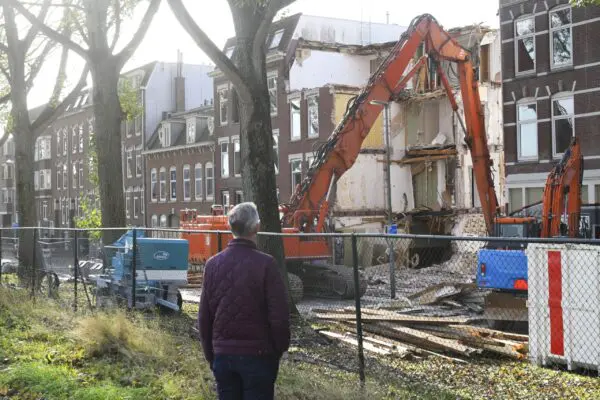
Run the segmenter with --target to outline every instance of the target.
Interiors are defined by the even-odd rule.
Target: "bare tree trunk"
[[[111,64],[112,59],[103,61],[99,59],[91,63],[92,74],[94,83],[93,92],[94,113],[96,122],[96,147],[98,162],[99,193],[102,212],[102,227],[124,227],[126,223],[124,204],[122,167],[121,146],[121,121],[122,113],[118,95],[119,70]],[[117,231],[104,231],[103,236],[104,245],[113,243],[122,233]]]

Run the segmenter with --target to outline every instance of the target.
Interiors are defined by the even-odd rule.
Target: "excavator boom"
[[[569,237],[577,237],[579,232],[579,223],[581,211],[581,190],[583,175],[583,156],[578,138],[573,137],[569,147],[565,152],[560,162],[554,166],[547,178],[544,193],[541,227],[541,237],[556,237],[561,235],[561,228],[562,216],[565,211],[565,202],[566,208]]]
[[[362,144],[386,103],[394,99],[406,86],[411,75],[418,69],[418,65],[406,73],[419,46],[423,43],[428,56],[436,61],[449,61],[457,63],[465,118],[466,132],[465,140],[471,151],[476,181],[488,231],[491,235],[495,217],[498,210],[498,201],[495,193],[491,170],[491,164],[478,88],[468,51],[463,48],[441,27],[433,16],[425,14],[414,19],[409,27],[358,96],[352,100],[344,116],[326,143],[319,149],[306,177],[296,189],[289,203],[283,207],[284,211],[283,223],[305,232],[316,231],[324,225],[321,219],[325,217],[322,205],[329,193],[330,188],[355,162],[359,154]],[[442,79],[451,101],[452,107],[456,113],[458,108],[451,88],[442,72]],[[417,64],[424,63],[423,57]]]

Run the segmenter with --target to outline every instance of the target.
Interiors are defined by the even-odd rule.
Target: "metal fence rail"
[[[530,361],[540,365],[565,364],[569,369],[584,368],[600,369],[600,240],[499,238],[414,235],[348,234],[310,234],[292,235],[261,233],[265,237],[281,236],[289,257],[291,239],[322,240],[330,251],[325,256],[300,258],[296,256],[286,258],[288,279],[297,310],[304,319],[320,326],[318,333],[330,342],[356,350],[356,368],[362,383],[371,357],[433,357],[468,360],[487,356]],[[104,244],[92,238],[91,232],[79,229],[43,229],[55,233],[41,238],[39,228],[19,228],[35,232],[34,255],[38,269],[18,264],[18,230],[0,229],[2,268],[0,272],[0,285],[30,285],[32,296],[60,301],[74,310],[104,306],[98,300],[100,276],[120,275],[128,283],[123,290],[113,293],[114,301],[132,309],[146,304],[151,271],[139,249],[145,238],[187,239],[190,253],[186,284],[177,287],[177,299],[172,298],[172,287],[163,286],[151,288],[158,304],[172,304],[176,302],[199,303],[204,261],[227,245],[231,233],[222,231],[187,231],[174,229],[134,228],[129,239],[120,243]],[[119,270],[117,259],[130,261],[130,270]],[[119,236],[127,232],[125,228],[113,229]]]

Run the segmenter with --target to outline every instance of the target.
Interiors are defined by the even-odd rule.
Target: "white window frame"
[[[229,178],[230,174],[229,150],[229,138],[222,138],[218,140],[219,150],[219,154],[221,167],[220,170],[220,178]],[[227,152],[223,152],[222,146],[225,144],[227,145]],[[226,163],[223,159],[226,154]],[[226,171],[223,169],[226,165]]]
[[[551,114],[552,136],[552,150],[554,158],[561,158],[564,153],[558,153],[556,146],[556,138],[555,121],[566,119],[571,119],[572,123],[572,137],[576,136],[575,135],[575,113],[574,106],[575,108],[574,94],[570,92],[565,92],[561,93],[558,93],[551,97]],[[568,99],[568,98],[572,99],[573,103],[573,114],[565,116],[555,116],[554,111],[554,101]]]
[[[78,188],[77,187],[78,169],[76,160],[75,162],[74,160],[72,163],[72,188],[74,189]]]
[[[69,171],[69,166],[66,164],[64,164],[63,167],[63,190],[69,189],[68,188],[69,174],[68,169]]]
[[[276,151],[274,155],[276,159],[274,160],[275,174],[276,176],[279,175],[279,171],[281,166],[280,159],[279,139],[280,139],[279,133],[279,129],[275,129],[272,134],[273,136],[273,150],[277,150]]]
[[[72,142],[71,144],[72,154],[76,154],[78,149],[78,127],[77,125],[73,125],[71,129],[72,129],[72,135],[71,133]]]
[[[235,198],[234,198],[236,205],[239,204],[244,201],[243,191],[241,190],[236,190],[235,193]],[[237,200],[238,194],[241,198],[239,203]]]
[[[142,157],[141,153],[137,153],[135,159],[135,163],[136,177],[141,177],[142,175]]]
[[[189,164],[185,164],[183,167],[182,171],[183,181],[183,197],[184,201],[190,201],[191,199],[191,169]],[[186,197],[186,183],[188,188],[187,192],[188,192]],[[186,170],[187,172],[187,179],[186,176]]]
[[[63,189],[62,188],[62,183],[61,179],[62,175],[62,166],[60,165],[58,165],[56,169],[56,184],[57,190]]]
[[[320,106],[319,97],[318,93],[313,95],[306,96],[307,108],[307,116],[308,138],[319,138],[320,128],[319,110]],[[315,110],[317,118],[317,131],[313,132],[312,126],[311,115],[311,109],[310,102],[312,99],[316,99],[316,110]]]
[[[197,118],[193,117],[192,118],[188,118],[186,121],[186,142],[187,144],[191,144],[195,143],[196,139],[196,119]]]
[[[296,185],[301,184],[303,177],[303,159],[302,155],[289,155],[288,160],[289,160],[290,170],[290,176],[291,190],[293,193],[296,189]],[[293,163],[295,162],[299,162],[300,168],[300,181],[296,184],[295,185],[294,182],[294,174]]]
[[[68,128],[66,127],[64,127],[62,131],[63,139],[62,143],[63,145],[63,155],[66,155],[68,151],[68,136],[69,138],[68,132]]]
[[[537,106],[537,101],[534,99],[524,99],[517,103],[516,106],[517,142],[517,157],[519,161],[537,161],[539,158],[539,150],[538,129]],[[536,133],[536,156],[523,157],[521,149],[521,125],[531,123],[535,121]],[[519,121],[519,107],[524,106],[530,105],[532,104],[536,106],[536,120],[531,120]]]
[[[150,180],[151,202],[157,202],[159,198],[159,193],[156,193],[156,198],[155,195],[155,190],[158,184],[158,172],[156,168],[152,168],[151,171],[150,176]]]
[[[549,19],[549,31],[550,59],[550,63],[551,69],[558,69],[573,66],[573,52],[574,48],[573,43],[573,19],[572,6],[568,5],[562,5],[555,7],[549,11],[548,17]],[[569,62],[560,64],[555,64],[554,59],[554,55],[553,36],[554,32],[564,29],[569,29],[570,33],[570,42],[571,58]],[[553,28],[552,25],[552,14],[559,11],[566,10],[564,9],[568,9],[570,14],[570,23],[559,27]]]
[[[229,84],[224,84],[217,87],[218,112],[218,117],[220,126],[227,126],[230,112],[229,95],[230,88]],[[222,103],[221,93],[226,91],[225,100],[226,113],[225,114],[225,120],[223,120],[222,109],[223,106]]]
[[[130,188],[126,191],[125,198],[125,204],[126,218],[129,219],[130,217],[130,198],[131,200]]]
[[[139,197],[136,192],[134,192],[133,197],[133,218],[136,219],[137,219],[139,215],[138,208],[136,205],[137,202],[139,202]]]
[[[153,228],[157,228],[158,226],[158,222],[159,220],[157,215],[155,214],[154,213],[151,217],[151,227]]]
[[[231,205],[230,193],[229,189],[226,189],[221,191],[221,201],[222,205],[225,209]],[[227,199],[227,201],[224,200]]]
[[[211,162],[207,162],[205,165],[205,195],[207,201],[214,201],[215,191],[215,179],[214,164]],[[209,176],[208,172],[210,169],[212,172],[212,176]],[[209,194],[209,188],[211,189],[210,192],[213,194]]]
[[[158,225],[162,228],[167,228],[168,226],[168,219],[166,215],[165,214],[161,214],[160,219],[160,225]]]
[[[235,136],[237,137],[232,137],[231,143],[233,144],[233,167],[234,176],[236,177],[240,177],[241,175],[242,168],[241,163],[241,144],[239,136]],[[237,152],[240,154],[239,159],[239,163],[240,165],[238,166],[236,162],[236,144],[237,146]],[[240,167],[239,168],[239,173],[236,173],[236,167]]]
[[[300,141],[302,137],[302,129],[301,122],[302,118],[301,107],[301,97],[294,97],[289,100],[290,127],[290,141],[293,142]],[[296,112],[298,113],[298,119],[300,123],[299,130],[296,137],[294,134],[294,116]],[[292,104],[297,102],[299,110],[295,112]]]
[[[280,30],[275,31],[271,37],[270,35],[270,40],[268,50],[271,50],[277,48],[280,44],[284,33],[284,29],[280,29]],[[277,39],[277,41],[274,40]]]
[[[82,153],[84,152],[84,143],[83,128],[83,124],[79,124],[78,127],[78,144],[79,152]]]
[[[194,171],[194,197],[196,201],[202,201],[204,192],[203,181],[203,167],[202,163],[196,163]]]
[[[79,160],[78,167],[78,173],[79,187],[82,188],[84,187],[83,165],[83,160]]]
[[[167,176],[166,177],[167,171],[165,167],[161,167],[159,170],[159,199],[161,202],[165,202],[167,198],[167,180],[166,182]]]
[[[514,35],[514,46],[515,68],[515,76],[531,74],[536,72],[537,67],[537,59],[536,36],[536,32],[535,15],[528,14],[520,17],[514,21],[513,29]],[[519,62],[518,53],[519,39],[527,38],[532,37],[533,39],[534,62],[533,69],[524,71],[519,71]],[[520,36],[517,35],[517,26],[518,22],[528,19],[533,19],[533,31],[532,33]]]
[[[131,165],[131,164],[133,161],[133,151],[131,148],[126,150],[126,170],[127,178],[132,178],[133,176]]]
[[[169,198],[170,202],[176,202],[177,200],[177,170],[176,166],[171,166],[169,170]],[[175,179],[172,178],[172,173],[175,172]],[[173,185],[175,189],[175,196],[173,196]]]
[[[271,97],[274,97],[274,106],[272,110],[270,105],[270,116],[276,116],[278,112],[278,70],[274,70],[267,73],[267,82],[269,94],[269,101],[271,105]]]

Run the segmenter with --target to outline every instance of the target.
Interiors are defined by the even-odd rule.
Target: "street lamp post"
[[[370,104],[381,105],[384,107],[384,139],[386,159],[385,166],[385,176],[384,193],[386,196],[386,202],[388,217],[388,234],[393,224],[393,214],[391,188],[391,151],[392,151],[390,135],[390,102],[386,102],[374,100]],[[394,243],[394,239],[388,238],[389,263],[390,285],[390,295],[392,299],[396,298],[395,264]]]

